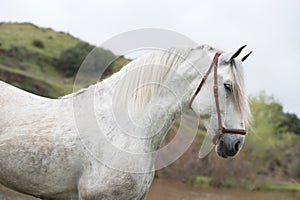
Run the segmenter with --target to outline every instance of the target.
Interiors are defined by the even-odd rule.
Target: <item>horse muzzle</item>
[[[221,134],[217,142],[216,151],[219,156],[224,158],[231,157],[235,156],[239,152],[243,145],[245,136],[244,135],[232,134],[228,133],[226,134]]]

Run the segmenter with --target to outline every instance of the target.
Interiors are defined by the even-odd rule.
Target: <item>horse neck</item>
[[[156,98],[155,98],[148,103],[142,112],[136,113],[135,119],[138,119],[139,123],[143,128],[137,129],[136,137],[142,136],[144,138],[148,138],[146,146],[149,148],[145,151],[153,151],[158,149],[167,132],[173,124],[181,115],[183,113],[189,110],[189,103],[192,96],[201,78],[197,70],[203,71],[207,70],[205,66],[201,69],[193,69],[189,64],[185,64],[190,66],[181,66],[176,69],[174,73],[167,77],[167,79],[162,82],[163,87]]]
[[[163,85],[158,94],[149,102],[145,106],[142,110],[135,110],[128,114],[128,105],[122,103],[123,98],[115,98],[114,94],[119,81],[125,73],[126,68],[115,74],[110,78],[96,85],[97,89],[99,103],[96,103],[100,113],[104,113],[109,106],[112,111],[109,118],[120,128],[120,131],[115,131],[117,140],[126,140],[133,144],[140,151],[152,151],[158,148],[161,142],[169,129],[178,117],[189,109],[188,105],[191,97],[197,86],[201,78],[199,75],[199,71],[207,70],[205,66],[199,69],[200,64],[199,61],[199,53],[193,52],[189,57],[189,61],[192,63],[182,63],[181,65],[171,69],[172,73],[169,73],[166,77],[160,84]],[[125,135],[119,133],[124,132],[128,132]],[[111,131],[110,135],[114,135]]]

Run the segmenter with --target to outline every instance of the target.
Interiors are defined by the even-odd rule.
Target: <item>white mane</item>
[[[120,84],[120,87],[117,87],[117,93],[119,99],[131,101],[129,105],[134,105],[136,109],[141,109],[159,93],[161,87],[161,83],[166,79],[168,75],[172,75],[176,68],[184,62],[186,58],[192,50],[191,48],[174,48],[172,49],[155,51],[151,53],[145,55],[138,59],[131,62],[124,67],[122,76]]]

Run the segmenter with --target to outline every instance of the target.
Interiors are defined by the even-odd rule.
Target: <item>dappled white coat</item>
[[[207,49],[203,47],[196,49],[180,49],[176,50],[184,59],[188,57],[189,63],[175,55],[166,55],[160,52],[153,53],[133,62],[111,77],[95,85],[59,99],[50,99],[37,96],[21,90],[2,82],[0,84],[0,183],[18,191],[47,199],[129,199],[144,199],[152,181],[154,172],[155,153],[150,153],[157,149],[169,128],[178,116],[189,109],[188,103],[204,72],[210,64]],[[213,111],[210,104],[199,108],[202,112],[204,120],[210,120],[212,116],[208,115]],[[136,67],[151,63],[155,68],[141,69]],[[203,93],[195,103],[210,98]],[[153,82],[160,85],[146,85]],[[137,91],[137,85],[141,87]],[[208,80],[208,84],[213,83]],[[227,124],[231,123],[230,119]]]

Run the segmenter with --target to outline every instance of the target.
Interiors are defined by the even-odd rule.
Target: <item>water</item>
[[[181,183],[170,180],[159,179],[155,179],[152,185],[149,193],[146,200],[254,200],[300,200],[300,192],[289,192],[267,191],[253,191],[234,189],[224,189],[209,187],[200,187],[194,188]],[[38,200],[38,199],[21,194],[8,189],[0,185],[0,200]]]
[[[291,192],[269,191],[252,191],[237,189],[225,189],[210,187],[200,187],[194,188],[178,182],[170,181],[172,180],[155,179],[148,195],[146,200],[254,200],[300,200],[300,192]]]

